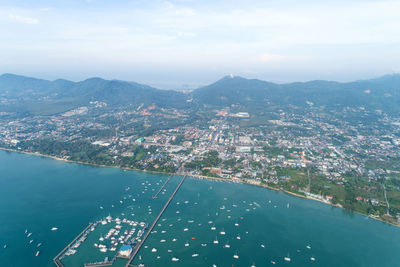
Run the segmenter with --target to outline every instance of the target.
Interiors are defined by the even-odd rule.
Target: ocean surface
[[[148,266],[331,266],[400,266],[400,228],[314,201],[290,196],[283,193],[248,185],[197,179],[188,177],[185,181],[134,260],[134,264],[142,263]],[[173,176],[157,199],[152,198],[169,176],[71,163],[11,152],[0,151],[0,266],[54,266],[52,259],[91,222],[99,221],[109,215],[114,218],[127,219],[151,224],[180,180],[181,176]],[[107,225],[97,227],[77,250],[76,254],[62,260],[65,266],[81,266],[85,263],[103,260],[107,256],[111,258],[116,252],[101,252],[92,245],[108,232]],[[118,259],[114,266],[124,266],[126,260]],[[57,231],[50,231],[54,227],[58,227]],[[40,251],[39,256],[35,257],[36,251]],[[28,238],[25,230],[31,234]]]

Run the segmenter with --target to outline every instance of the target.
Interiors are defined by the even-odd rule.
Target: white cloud
[[[8,16],[8,18],[12,21],[13,21],[24,24],[38,24],[39,22],[39,20],[35,18],[22,16],[15,14],[10,13]]]

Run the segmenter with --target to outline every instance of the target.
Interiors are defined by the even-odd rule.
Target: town
[[[277,108],[268,112],[246,111],[233,105],[220,109],[188,109],[160,108],[155,105],[117,108],[110,108],[105,102],[93,101],[88,105],[55,115],[37,115],[23,116],[10,112],[1,112],[0,117],[0,146],[5,149],[44,155],[71,161],[140,170],[170,173],[178,172],[202,178],[222,179],[262,186],[321,201],[392,223],[400,223],[400,120],[379,110],[369,111],[363,108],[344,108],[340,110],[322,110],[309,101],[307,110],[295,107]]]

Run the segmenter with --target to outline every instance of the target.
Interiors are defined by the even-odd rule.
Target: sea
[[[282,192],[244,184],[187,177],[134,259],[133,265],[158,266],[331,266],[400,266],[400,228],[389,224],[322,203],[289,195]],[[55,160],[50,158],[5,151],[0,151],[0,266],[55,266],[52,259],[91,222],[102,220],[108,216],[115,218],[147,223],[151,225],[182,178],[179,174],[174,176],[86,165]],[[108,233],[110,224],[97,226],[79,247],[74,255],[67,256],[62,259],[63,266],[82,266],[86,263],[102,261],[106,257],[112,258],[117,251],[100,252],[93,244],[101,244],[100,239]],[[128,260],[118,258],[112,266],[124,266]],[[161,186],[169,179],[168,183],[160,190]]]

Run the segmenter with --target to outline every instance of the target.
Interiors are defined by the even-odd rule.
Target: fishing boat
[[[27,237],[29,237],[33,234],[31,233],[29,233],[28,232]]]
[[[171,260],[175,262],[179,261],[179,258],[173,257]]]
[[[192,254],[192,257],[198,257],[200,255],[198,254]]]
[[[315,261],[315,257],[311,257],[310,259],[311,261]]]
[[[188,247],[189,245],[189,243],[185,243],[185,247]]]
[[[37,251],[35,255],[36,257],[39,256],[40,252],[41,251]]]
[[[238,259],[239,259],[239,257],[236,253],[235,255],[234,253],[233,258]]]
[[[262,246],[260,247],[265,248],[265,245],[263,244],[260,245]]]
[[[311,246],[307,245],[306,247],[307,249],[311,249]]]
[[[284,260],[290,262],[291,260],[291,258],[289,257],[284,257]]]
[[[157,250],[158,249],[154,248],[152,250],[153,253],[157,252]]]
[[[242,238],[239,236],[239,235],[235,238],[239,240]]]
[[[213,242],[214,244],[218,244],[219,242],[217,239],[217,237]]]

